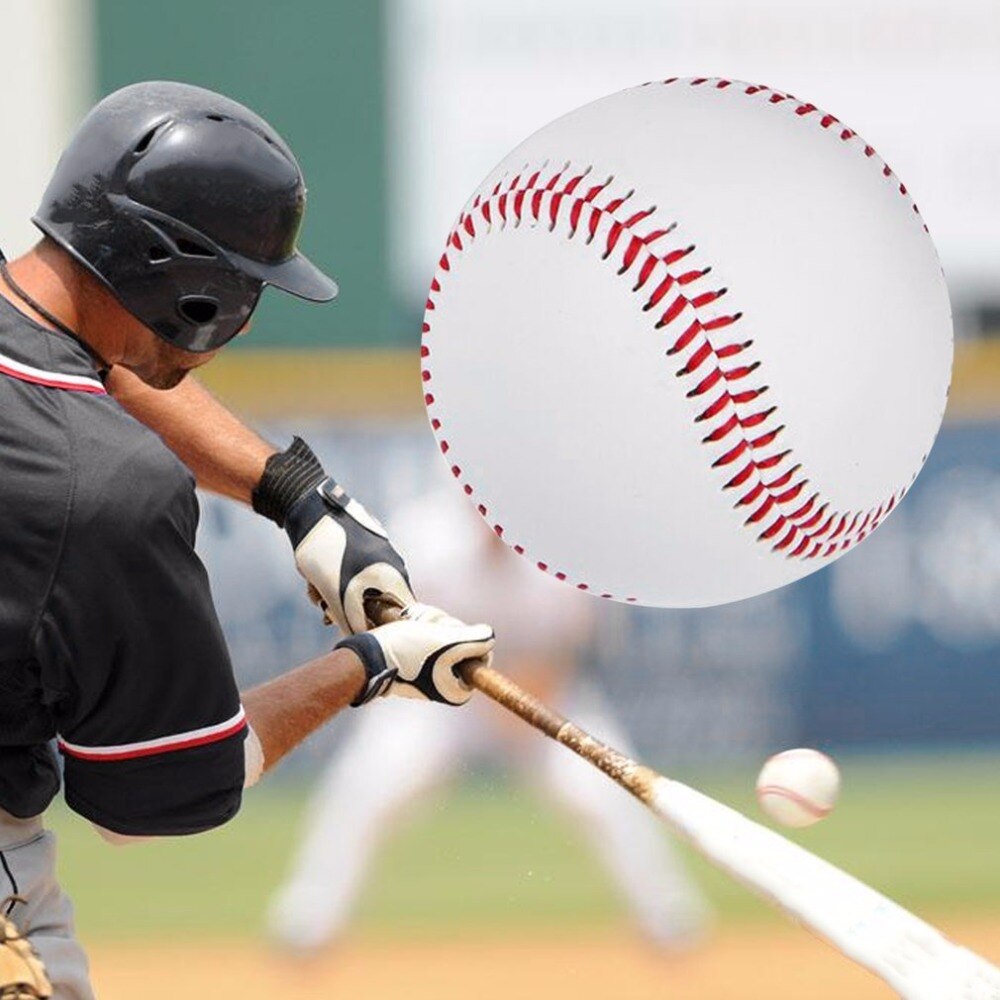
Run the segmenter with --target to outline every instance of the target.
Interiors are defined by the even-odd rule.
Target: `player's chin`
[[[158,390],[166,390],[173,389],[183,381],[192,369],[184,367],[168,367],[158,366],[150,369],[133,369],[133,373],[137,375],[146,385]]]
[[[216,352],[195,353],[183,351],[165,344],[159,347],[155,358],[143,364],[135,366],[132,370],[141,380],[154,389],[167,390],[174,388],[182,382],[191,371],[202,366],[212,359]]]

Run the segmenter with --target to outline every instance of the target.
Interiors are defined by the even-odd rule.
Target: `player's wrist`
[[[254,511],[272,520],[282,528],[291,509],[328,477],[319,459],[302,439],[295,435],[290,446],[283,451],[273,454],[267,459],[261,479],[250,495]]]
[[[397,675],[397,668],[389,665],[380,643],[371,633],[363,632],[343,638],[333,649],[351,654],[356,658],[364,672],[364,680],[355,696],[349,704],[353,707],[358,707],[386,693]]]

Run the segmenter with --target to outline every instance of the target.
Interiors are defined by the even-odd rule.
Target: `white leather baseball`
[[[706,606],[751,596],[804,577],[860,543],[899,502],[924,462],[942,419],[950,377],[953,335],[947,293],[934,247],[905,187],[862,138],[817,107],[768,88],[725,80],[682,79],[637,87],[592,103],[551,123],[514,150],[483,182],[458,217],[433,281],[425,315],[422,351],[425,401],[441,449],[459,484],[500,536],[539,567],[594,594],[662,606]]]
[[[770,816],[784,825],[792,827],[807,827],[826,817],[832,810],[838,798],[840,787],[839,769],[830,757],[814,749],[798,748],[779,753],[769,758],[762,768],[756,783],[756,794],[761,808]]]

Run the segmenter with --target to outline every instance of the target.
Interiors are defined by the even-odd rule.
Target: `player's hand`
[[[453,705],[465,704],[474,690],[462,680],[455,668],[464,660],[490,657],[495,641],[492,627],[485,624],[468,625],[429,605],[413,604],[403,609],[399,620],[377,627],[369,632],[351,636],[341,641],[336,648],[350,648],[362,659],[368,679],[366,686],[352,704],[356,706],[386,694],[437,701]]]
[[[298,501],[287,514],[285,526],[293,545],[297,569],[308,582],[310,595],[331,621],[347,634],[361,632],[368,627],[364,607],[365,596],[387,595],[403,606],[415,603],[404,561],[389,541],[385,529],[359,502],[349,497],[331,478],[327,478]]]
[[[404,561],[389,541],[385,529],[358,501],[351,498],[323,469],[317,458],[303,441],[296,437],[288,450],[271,458],[254,496],[254,509],[272,518],[287,531],[293,546],[298,570],[308,583],[310,597],[322,608],[328,620],[339,626],[345,634],[363,632],[368,626],[363,605],[366,596],[386,595],[403,607],[415,603]]]

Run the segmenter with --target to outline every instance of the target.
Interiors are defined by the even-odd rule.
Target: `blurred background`
[[[818,576],[761,598],[713,611],[672,612],[599,604],[575,668],[604,699],[643,758],[754,815],[752,780],[766,755],[793,745],[817,746],[838,757],[846,780],[841,806],[828,821],[796,838],[1000,961],[1000,434],[1000,8],[994,0],[620,0],[612,6],[599,0],[370,0],[354,3],[325,0],[175,0],[163,6],[120,0],[3,0],[0,58],[5,69],[7,151],[0,190],[0,247],[11,258],[35,241],[30,215],[73,124],[98,97],[137,79],[173,78],[220,90],[267,116],[296,150],[311,189],[301,246],[340,280],[339,301],[324,310],[266,294],[253,331],[205,370],[205,383],[283,446],[294,432],[307,438],[336,477],[386,518],[436,485],[440,469],[421,410],[417,350],[424,297],[444,235],[467,195],[513,145],[557,115],[619,88],[669,76],[716,75],[768,84],[814,102],[858,130],[906,180],[937,244],[953,298],[957,334],[954,383],[944,430],[907,501],[867,544]],[[104,998],[171,996],[193,976],[212,995],[320,996],[344,991],[369,997],[533,996],[570,986],[577,996],[720,998],[886,996],[888,991],[694,859],[689,870],[715,917],[701,947],[685,954],[631,934],[629,905],[588,848],[584,820],[552,811],[545,794],[524,785],[494,753],[459,754],[455,783],[376,823],[387,847],[374,857],[330,950],[310,949],[308,972],[288,961],[290,943],[266,923],[275,892],[292,866],[311,791],[328,760],[351,742],[354,719],[341,719],[313,739],[247,800],[244,816],[229,828],[192,841],[114,853],[69,814],[59,813],[65,883],[75,897]],[[245,510],[205,496],[200,542],[242,683],[255,683],[331,642],[308,605],[281,532]]]

